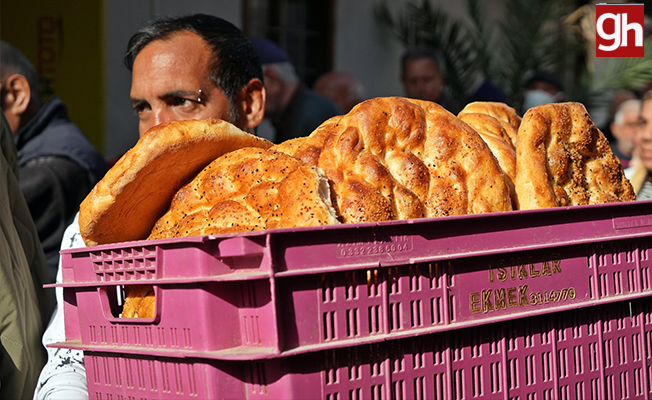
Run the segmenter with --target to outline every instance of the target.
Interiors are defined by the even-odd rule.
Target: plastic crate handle
[[[233,237],[221,241],[218,245],[220,257],[232,257],[255,256],[263,256],[265,247],[245,237]]]
[[[121,306],[118,303],[117,289],[123,285],[116,285],[114,286],[101,286],[97,288],[100,299],[100,306],[106,320],[115,323],[125,323],[148,324],[157,323],[160,321],[161,309],[161,298],[162,292],[157,285],[154,285],[155,305],[155,316],[152,318],[122,318],[116,315],[118,310],[121,311],[124,304],[124,298]]]

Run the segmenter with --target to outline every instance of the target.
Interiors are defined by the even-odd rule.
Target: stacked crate
[[[90,398],[170,399],[175,398],[241,398],[252,399],[303,398],[345,399],[590,398],[652,398],[652,321],[651,288],[652,203],[640,202],[391,222],[263,231],[238,234],[123,243],[63,251],[65,313],[67,341],[57,346],[84,349]],[[120,287],[133,284],[153,284],[156,297],[156,316],[151,319],[120,319]]]

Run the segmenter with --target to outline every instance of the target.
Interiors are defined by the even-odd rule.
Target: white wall
[[[131,75],[122,62],[129,38],[141,27],[150,20],[157,17],[181,15],[196,13],[205,13],[219,16],[241,27],[242,11],[240,0],[195,0],[191,1],[161,0],[138,1],[128,0],[111,0],[106,2],[106,88],[105,157],[110,158],[120,155],[133,146],[138,139],[138,121],[132,110],[129,98],[131,79]]]
[[[374,6],[378,4],[379,0],[358,0],[356,1],[338,1],[337,6],[335,30],[334,57],[334,69],[350,73],[357,77],[365,87],[367,98],[383,96],[403,95],[400,83],[400,68],[399,61],[403,47],[391,34],[388,29],[383,28],[376,20],[373,13]],[[403,2],[390,2],[390,8],[395,9]]]

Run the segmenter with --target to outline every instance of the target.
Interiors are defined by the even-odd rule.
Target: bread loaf
[[[153,285],[125,285],[125,300],[121,316],[123,318],[155,318],[155,295]]]
[[[512,147],[515,148],[518,140],[518,131],[521,121],[521,117],[516,113],[515,109],[503,103],[497,102],[473,102],[466,105],[462,111],[457,115],[460,117],[467,113],[484,114],[494,117],[500,123],[511,140]]]
[[[169,210],[154,226],[149,239],[238,232],[289,227],[313,226],[339,223],[336,213],[331,205],[330,192],[327,180],[320,170],[284,153],[256,148],[244,148],[224,155],[211,163],[175,195]]]
[[[482,138],[487,144],[493,154],[496,158],[502,170],[505,174],[510,193],[513,208],[516,209],[516,198],[514,185],[514,181],[516,173],[516,154],[515,150],[512,146],[511,139],[507,133],[502,123],[495,118],[487,114],[473,113],[468,112],[459,114],[459,118],[473,128]]]
[[[271,142],[247,133],[222,120],[188,120],[159,125],[151,129],[143,135],[134,147],[125,154],[93,189],[80,206],[79,223],[82,237],[87,246],[142,239],[147,238],[155,222],[166,212],[175,193],[209,163],[221,155],[243,147],[267,148],[271,146]]]
[[[624,175],[622,166],[611,150],[608,141],[592,121],[583,104],[570,102],[543,105],[529,109],[524,116],[518,132],[517,157],[517,166],[515,187],[519,209],[530,209],[577,205],[597,204],[622,201],[633,201],[635,197],[631,184]]]
[[[473,129],[437,104],[430,102],[395,97],[370,99],[357,105],[347,115],[332,119],[325,129],[329,131],[319,158],[319,164],[332,184],[337,210],[343,221],[349,223],[506,211],[512,209],[508,187],[503,173],[487,145]]]

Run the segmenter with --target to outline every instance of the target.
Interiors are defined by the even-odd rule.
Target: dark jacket
[[[52,289],[43,289],[43,285],[48,279],[47,265],[26,203],[20,190],[16,177],[17,167],[15,150],[10,129],[2,113],[0,115],[0,217],[0,298],[0,399],[32,399],[40,371],[48,358],[41,344],[41,338],[54,308],[54,294]]]
[[[330,99],[322,96],[307,88],[301,87],[294,95],[288,106],[278,121],[273,121],[276,131],[276,143],[281,143],[286,140],[298,137],[308,136],[320,125],[328,119],[336,115],[343,115],[342,110]]]
[[[31,121],[17,132],[14,138],[18,153],[19,173],[19,182],[33,218],[46,256],[52,281],[55,280],[60,246],[64,231],[72,221],[82,201],[98,181],[103,177],[108,167],[103,157],[77,126],[70,122],[66,107],[60,99],[54,97],[45,103]]]

